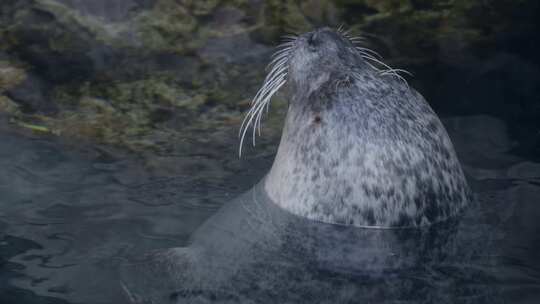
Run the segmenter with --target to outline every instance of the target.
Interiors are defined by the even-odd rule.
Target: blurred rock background
[[[539,56],[540,2],[533,0],[268,0],[0,0],[0,114],[16,128],[41,134],[114,146],[138,153],[170,153],[177,150],[181,141],[213,142],[211,153],[233,153],[237,146],[232,144],[245,111],[264,76],[264,68],[280,37],[288,32],[302,32],[320,26],[337,26],[344,24],[354,32],[368,38],[368,46],[382,54],[391,66],[409,70],[415,77],[407,77],[411,85],[421,92],[441,116],[487,114],[496,116],[508,122],[513,135],[520,140],[515,151],[540,156],[540,64]],[[262,152],[279,138],[285,103],[277,100],[265,125]]]

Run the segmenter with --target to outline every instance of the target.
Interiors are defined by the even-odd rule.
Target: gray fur
[[[277,156],[265,182],[265,189],[273,202],[292,213],[319,221],[358,226],[387,227],[420,226],[444,220],[454,215],[465,206],[469,198],[468,186],[450,140],[441,122],[420,94],[410,88],[402,79],[374,68],[346,37],[334,30],[324,28],[300,36],[294,41],[288,63],[287,85],[290,90],[289,108]]]

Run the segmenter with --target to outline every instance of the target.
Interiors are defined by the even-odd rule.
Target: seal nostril
[[[312,33],[306,38],[308,38],[307,41],[310,45],[314,44],[314,33]]]
[[[307,38],[307,42],[310,46],[314,46],[318,45],[319,42],[317,38],[318,38],[318,36],[316,32],[312,32],[314,33],[310,33]]]

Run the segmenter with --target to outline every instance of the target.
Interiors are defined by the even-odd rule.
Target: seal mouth
[[[338,29],[333,29],[326,27],[299,35],[286,35],[282,37],[282,43],[277,46],[271,60],[266,69],[269,71],[263,82],[262,86],[257,92],[250,104],[250,108],[243,119],[239,132],[240,141],[239,148],[239,158],[242,154],[243,144],[249,128],[252,127],[252,143],[254,147],[256,143],[256,135],[261,135],[261,125],[264,112],[268,113],[272,97],[290,80],[291,72],[291,61],[296,57],[303,58],[299,61],[305,62],[304,57],[311,57],[315,62],[319,59],[325,59],[328,55],[318,53],[326,43],[325,39],[330,35],[335,44],[334,48],[341,48],[345,50],[349,53],[359,58],[351,68],[351,76],[357,76],[353,69],[358,69],[357,65],[361,66],[360,62],[381,76],[392,76],[407,84],[406,80],[399,73],[411,74],[405,70],[392,68],[382,61],[382,57],[377,52],[365,47],[365,38],[361,36],[354,36],[350,34],[350,30],[345,30],[341,25]],[[300,66],[307,65],[301,63]]]

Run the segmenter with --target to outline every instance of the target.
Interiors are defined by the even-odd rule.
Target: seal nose
[[[311,46],[315,46],[319,45],[320,41],[318,31],[314,31],[314,32],[309,33],[307,37],[307,43]]]

